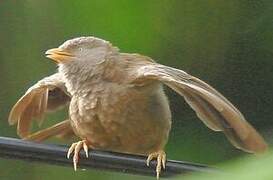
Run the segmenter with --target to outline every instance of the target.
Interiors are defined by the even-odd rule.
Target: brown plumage
[[[59,71],[55,74],[43,79],[33,86],[27,92],[15,105],[10,114],[9,120],[10,124],[18,123],[17,130],[19,136],[26,139],[41,141],[52,136],[77,136],[82,140],[73,144],[68,153],[68,158],[73,151],[74,169],[77,169],[78,153],[82,147],[86,153],[89,148],[148,155],[147,165],[152,158],[157,158],[158,162],[156,171],[159,178],[160,169],[165,167],[165,157],[164,148],[167,142],[171,124],[171,115],[167,98],[163,90],[163,84],[169,87],[185,98],[186,102],[193,108],[199,118],[211,129],[215,131],[222,131],[234,146],[245,151],[256,153],[267,150],[267,144],[255,129],[246,121],[244,117],[236,107],[217,91],[209,85],[197,78],[192,76],[181,70],[159,64],[147,57],[135,54],[120,53],[118,49],[106,41],[93,37],[82,37],[67,41],[58,48],[46,51],[47,56],[59,64]],[[46,111],[51,112],[69,103],[69,119],[34,134],[30,134],[31,119],[37,119],[39,124]]]

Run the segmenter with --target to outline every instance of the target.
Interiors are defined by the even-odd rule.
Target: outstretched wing
[[[267,145],[263,138],[259,134],[245,119],[244,117],[236,107],[222,95],[208,84],[197,78],[192,76],[181,70],[158,64],[153,62],[138,66],[133,83],[137,84],[142,84],[149,81],[160,81],[184,97],[186,101],[195,111],[198,117],[211,129],[215,131],[222,131],[233,145],[238,148],[248,152],[262,152],[267,149]]]
[[[57,110],[57,109],[66,105],[70,102],[70,96],[66,89],[63,79],[61,74],[56,73],[39,81],[34,85],[30,88],[28,90],[18,101],[13,107],[10,113],[9,118],[9,125],[13,125],[17,123],[17,133],[20,137],[24,138],[28,136],[30,132],[31,123],[33,119],[37,120],[38,124],[42,124],[44,116],[46,112],[53,111]]]

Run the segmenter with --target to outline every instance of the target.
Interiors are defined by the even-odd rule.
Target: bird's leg
[[[159,176],[162,168],[165,169],[166,163],[166,154],[163,150],[159,150],[159,151],[154,152],[148,155],[148,157],[146,161],[148,167],[149,165],[151,160],[155,159],[155,158],[157,159],[157,163],[156,170],[157,179],[159,179]]]
[[[88,158],[88,142],[86,140],[82,140],[72,144],[69,149],[67,154],[67,158],[69,159],[72,152],[73,153],[74,151],[73,160],[74,169],[75,171],[77,170],[77,166],[79,159],[79,153],[82,148],[83,148],[87,158]]]

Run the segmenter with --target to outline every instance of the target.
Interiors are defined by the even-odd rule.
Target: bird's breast
[[[75,131],[81,138],[88,139],[96,148],[107,149],[117,151],[143,154],[159,146],[164,146],[167,140],[171,124],[170,122],[171,116],[167,99],[161,86],[156,84],[149,87],[142,88],[111,83],[103,83],[105,84],[89,88],[92,89],[88,93],[73,97],[70,106],[70,117]]]

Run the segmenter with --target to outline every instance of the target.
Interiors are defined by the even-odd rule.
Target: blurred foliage
[[[272,143],[273,91],[273,32],[273,3],[269,0],[217,0],[193,0],[189,1],[173,0],[143,0],[133,1],[95,0],[89,1],[57,0],[40,1],[32,0],[1,0],[0,5],[0,115],[0,124],[1,136],[16,136],[15,128],[8,126],[7,119],[10,108],[29,86],[39,79],[56,71],[55,64],[44,57],[45,50],[58,46],[64,41],[73,37],[93,35],[108,40],[125,52],[136,52],[147,55],[161,63],[182,69],[210,83],[232,101],[243,113],[250,122],[264,135],[268,142]],[[166,148],[169,158],[216,165],[226,161],[247,155],[232,147],[222,134],[209,131],[197,118],[192,110],[185,103],[181,97],[167,89],[173,114],[173,127],[168,144]],[[68,179],[139,179],[139,177],[119,174],[93,171],[87,171],[74,173],[72,168],[57,167],[9,160],[1,160],[0,179],[41,179],[48,180],[60,178]],[[49,116],[44,126],[62,120],[66,113]],[[257,166],[266,166],[270,164],[257,164]]]
[[[222,173],[212,174],[203,174],[197,173],[181,177],[177,177],[174,179],[180,180],[178,179],[189,180],[231,180],[229,179],[236,180],[271,180],[273,176],[273,170],[272,172],[273,162],[273,155],[272,153],[261,157],[254,157],[242,158],[234,162],[230,162],[225,164],[221,169]]]

